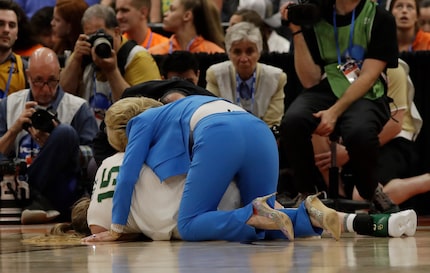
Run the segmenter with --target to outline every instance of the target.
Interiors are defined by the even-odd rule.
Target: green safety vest
[[[314,26],[315,33],[318,33],[317,40],[320,53],[322,59],[326,64],[324,67],[325,72],[331,88],[333,92],[338,98],[342,96],[346,89],[350,86],[350,82],[338,67],[338,58],[335,39],[334,26],[323,20],[322,20]],[[362,47],[366,51],[371,38],[371,31],[373,24],[377,4],[369,0],[367,0],[360,14],[356,17],[354,22],[353,45]],[[338,42],[341,54],[348,48],[350,40],[350,25],[339,27],[337,27],[338,35]],[[379,78],[372,88],[368,91],[364,97],[370,99],[377,99],[384,95],[385,89],[383,82]],[[355,60],[359,62],[364,60]]]

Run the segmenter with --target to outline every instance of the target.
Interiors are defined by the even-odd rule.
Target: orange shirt
[[[156,45],[169,41],[169,38],[166,37],[154,32],[149,28],[148,29],[146,36],[144,40],[140,45],[145,48],[148,49]],[[128,34],[124,32],[123,36],[128,39],[130,40],[130,38]]]
[[[23,50],[15,50],[14,52],[19,55],[23,57],[27,57],[31,56],[32,53],[37,49],[43,47],[41,44],[37,44],[35,45],[30,48]]]
[[[417,33],[414,41],[412,45],[412,51],[419,51],[426,50],[430,50],[430,33],[427,33],[420,29]]]
[[[185,50],[194,53],[202,52],[211,53],[225,53],[225,50],[214,43],[206,40],[202,36],[198,36],[192,40],[186,48],[181,48],[176,38],[175,34],[170,37],[169,41],[163,43],[153,47],[149,49],[149,52],[154,55],[162,55],[171,53],[178,50]]]

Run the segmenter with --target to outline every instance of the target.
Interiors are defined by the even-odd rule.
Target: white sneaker
[[[405,210],[397,213],[393,213],[389,216],[388,223],[388,232],[389,236],[394,237],[400,237],[403,235],[409,236],[413,236],[416,232],[417,220],[417,216],[415,210]]]
[[[46,210],[48,211],[40,210],[34,210],[26,209],[22,212],[21,219],[21,224],[41,224],[49,222],[59,216],[60,214],[58,211],[54,210]]]
[[[407,210],[399,212],[401,214],[405,216],[405,222],[406,220],[405,226],[405,230],[404,234],[408,236],[414,236],[416,232],[417,224],[417,215],[415,211],[411,209],[409,210]]]

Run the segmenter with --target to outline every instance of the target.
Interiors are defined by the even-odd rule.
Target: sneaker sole
[[[61,214],[58,211],[54,210],[45,211],[41,210],[29,210],[27,209],[22,212],[21,219],[21,224],[39,224],[46,223],[54,219]]]
[[[391,214],[388,220],[388,232],[389,236],[394,237],[401,237],[402,235],[411,236],[415,234],[416,230],[417,220],[417,216],[414,210],[407,210]]]
[[[405,226],[406,226],[404,234],[408,236],[414,236],[416,232],[417,224],[417,215],[415,211],[411,209],[410,210],[406,210],[399,213],[405,216],[406,223]]]

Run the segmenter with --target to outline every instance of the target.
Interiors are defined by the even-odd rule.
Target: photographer
[[[81,172],[80,151],[91,151],[91,145],[97,131],[97,125],[92,112],[85,100],[64,92],[58,85],[60,70],[60,66],[57,55],[50,48],[39,48],[30,57],[26,74],[29,81],[30,88],[19,91],[10,95],[0,102],[0,153],[4,158],[25,160],[29,166],[27,174],[31,197],[33,202],[28,209],[23,211],[22,223],[38,223],[46,221],[60,213],[62,219],[67,220],[70,216],[70,207],[78,199],[78,181]]]
[[[115,101],[119,99],[125,88],[150,80],[161,79],[159,71],[156,63],[150,54],[142,47],[122,37],[118,24],[114,10],[110,7],[98,4],[88,8],[83,15],[82,22],[84,33],[80,35],[75,45],[74,51],[66,64],[65,69],[61,72],[60,85],[65,91],[82,97],[87,100],[94,111],[99,122],[103,119],[105,110]]]
[[[361,196],[372,202],[376,210],[384,212],[399,210],[386,195],[377,188],[377,165],[379,153],[379,145],[378,134],[389,118],[389,109],[387,104],[385,74],[387,67],[397,67],[397,50],[395,21],[391,14],[370,0],[322,0],[318,2],[316,0],[303,4],[295,5],[289,2],[281,7],[280,11],[284,20],[289,20],[289,27],[293,35],[295,68],[300,81],[305,89],[296,99],[288,109],[281,124],[281,144],[295,175],[295,185],[302,198],[315,191],[314,182],[318,179],[310,135],[314,133],[323,136],[329,136],[335,132],[341,137],[350,157],[354,182]],[[315,15],[309,22],[303,21],[304,15]]]

